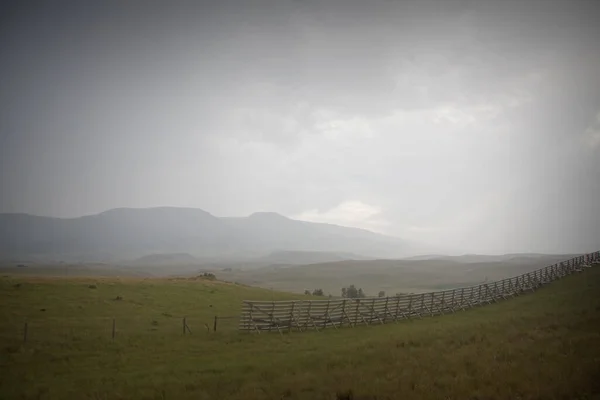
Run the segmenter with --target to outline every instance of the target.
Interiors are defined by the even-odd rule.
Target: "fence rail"
[[[295,331],[318,330],[326,328],[339,328],[345,326],[353,327],[359,325],[383,324],[402,320],[450,313],[481,305],[490,304],[529,292],[534,291],[544,285],[568,275],[579,272],[595,263],[600,262],[600,251],[584,255],[511,278],[468,287],[418,294],[410,294],[391,297],[377,298],[281,301],[243,301],[242,311],[239,322],[239,330],[250,332],[272,331],[281,333]]]

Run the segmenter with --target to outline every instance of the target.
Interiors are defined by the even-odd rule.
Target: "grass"
[[[596,267],[581,274],[565,278],[538,291],[512,300],[451,315],[395,324],[306,333],[250,335],[235,332],[232,325],[209,335],[201,324],[212,321],[213,315],[234,315],[238,313],[241,299],[285,299],[299,296],[216,282],[177,280],[101,279],[45,279],[4,277],[0,282],[1,306],[0,399],[376,399],[600,399],[600,268]],[[188,315],[194,334],[182,336],[180,317]],[[23,344],[22,324],[26,317],[31,326],[29,341]],[[116,341],[110,339],[110,320],[117,318],[118,329]]]
[[[365,260],[355,261],[351,260],[298,266],[271,266],[251,269],[246,268],[229,271],[214,271],[219,278],[278,290],[303,293],[305,289],[323,289],[325,294],[340,296],[341,288],[353,284],[363,289],[367,295],[375,296],[381,290],[392,295],[399,292],[406,293],[417,293],[477,285],[485,281],[501,280],[542,268],[567,259],[565,256],[545,255],[539,256],[500,261],[461,262],[453,260]]]

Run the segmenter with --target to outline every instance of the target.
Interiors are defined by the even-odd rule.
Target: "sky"
[[[526,252],[583,252],[600,250],[600,23],[600,2],[578,0],[378,1],[251,0],[247,1],[111,1],[1,2],[0,20],[0,212],[19,212],[58,217],[78,217],[118,207],[180,206],[201,208],[217,216],[243,216],[259,211],[272,211],[296,219],[358,227],[460,252],[495,253]]]

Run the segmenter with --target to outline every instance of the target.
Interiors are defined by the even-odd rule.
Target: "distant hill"
[[[191,255],[187,253],[168,253],[164,254],[152,254],[140,257],[132,261],[130,264],[135,265],[169,265],[192,264],[198,264],[199,260]]]
[[[466,261],[460,257],[440,257],[439,259],[413,260],[402,259],[398,260],[351,260],[317,263],[306,265],[272,265],[254,269],[246,268],[218,272],[219,276],[223,279],[274,289],[301,293],[307,288],[311,289],[322,288],[326,294],[339,295],[341,287],[353,284],[362,288],[369,295],[376,295],[381,289],[389,294],[413,292],[422,292],[468,286],[488,281],[493,281],[515,276],[569,259],[576,255],[530,255],[526,258],[522,255],[508,255],[504,256],[491,256],[486,260],[484,256],[476,261],[471,257],[466,257]]]
[[[272,257],[284,256],[286,260],[314,257],[317,262],[336,261],[338,256],[315,255],[320,252],[331,254],[359,254],[368,258],[388,258],[408,256],[413,253],[409,242],[360,229],[299,221],[274,213],[257,213],[241,218],[220,218],[200,209],[164,207],[142,209],[120,208],[94,215],[66,219],[35,216],[26,214],[0,214],[0,258],[7,260],[47,260],[77,262],[116,262],[148,256],[156,258],[158,254],[185,254],[204,262],[212,262],[222,260],[243,260],[269,256],[272,252],[312,252],[316,254],[300,253],[273,253]]]
[[[422,255],[402,258],[402,260],[422,261],[433,260],[451,261],[464,264],[473,263],[503,262],[508,263],[512,262],[525,263],[542,259],[550,259],[558,261],[565,260],[576,256],[579,254],[555,254],[555,255],[536,253],[517,253],[513,254],[493,255],[467,254],[458,256],[436,255]]]
[[[276,251],[264,257],[262,257],[257,260],[265,264],[276,264],[299,265],[331,262],[347,260],[366,260],[370,258],[352,253],[343,253],[308,251]]]

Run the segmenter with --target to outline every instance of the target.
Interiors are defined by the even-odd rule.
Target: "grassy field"
[[[535,256],[501,260],[473,258],[472,262],[466,261],[467,257],[457,260],[451,257],[439,260],[353,260],[296,266],[271,266],[254,269],[234,269],[230,272],[214,271],[219,278],[288,292],[304,293],[304,290],[323,289],[326,295],[340,296],[341,287],[353,284],[363,289],[367,295],[376,296],[381,289],[391,296],[399,292],[410,292],[417,293],[475,285],[488,281],[501,280],[532,271],[571,258],[571,256],[551,255]]]
[[[210,324],[214,315],[237,315],[241,299],[287,299],[299,296],[240,286],[199,280],[119,279],[4,277],[0,280],[0,340],[0,399],[415,399],[600,399],[600,268],[596,267],[581,274],[568,277],[531,294],[504,302],[451,315],[395,324],[306,333],[252,335],[238,333],[226,325],[215,333],[207,333],[203,323]],[[182,335],[181,319],[187,317],[193,334]],[[28,343],[23,343],[23,323],[26,319],[29,324]],[[111,341],[111,323],[113,316],[117,322],[117,337]]]

